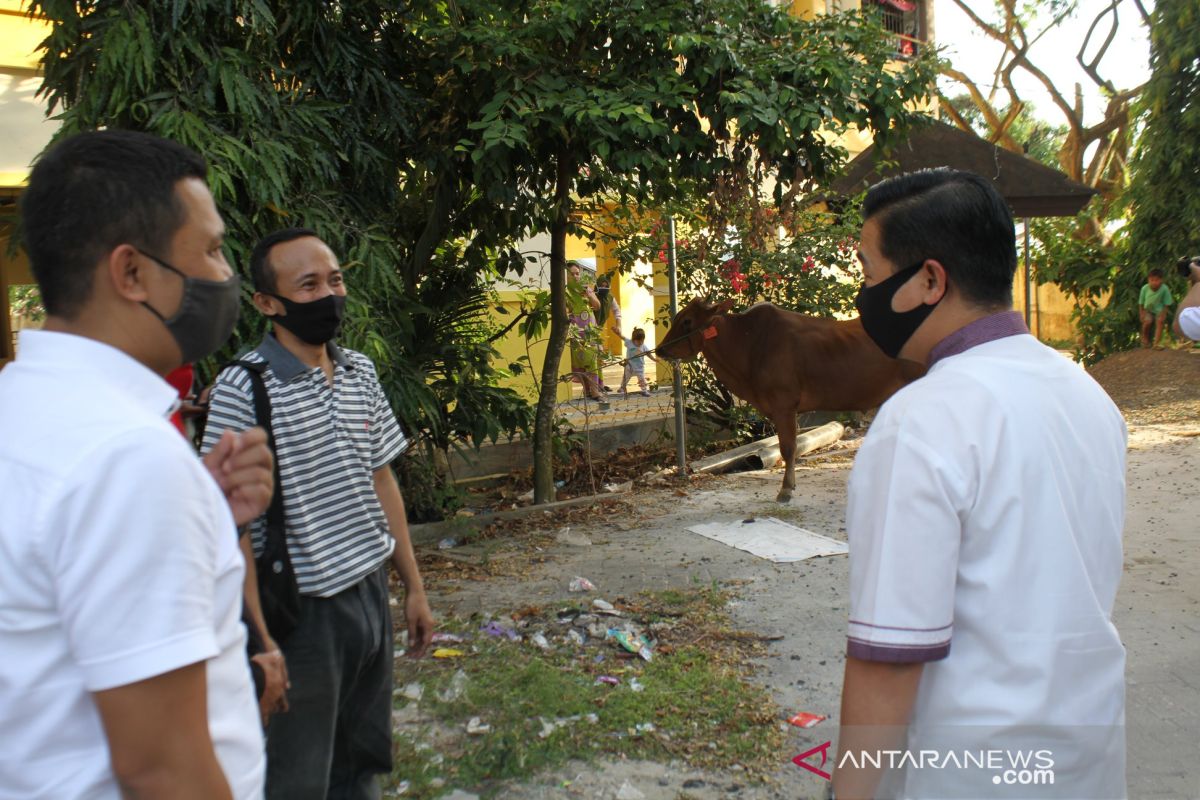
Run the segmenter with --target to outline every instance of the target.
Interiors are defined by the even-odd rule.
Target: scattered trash
[[[439,550],[447,550],[455,547],[459,544],[456,539],[449,537],[440,540],[437,546]]]
[[[467,733],[470,735],[482,735],[490,732],[491,729],[489,725],[483,723],[480,717],[472,717],[467,724]]]
[[[581,592],[596,591],[596,586],[586,578],[577,576],[571,580],[568,589],[571,592]]]
[[[581,646],[585,644],[586,640],[585,636],[572,627],[567,634],[568,639],[574,644],[578,646]]]
[[[406,684],[401,691],[402,695],[408,699],[414,701],[420,701],[423,695],[424,688],[422,684],[418,682]]]
[[[537,631],[531,638],[532,643],[543,650],[547,650],[551,649],[551,645],[543,633]]]
[[[598,715],[594,713],[589,713],[584,716],[584,720],[590,724],[597,724],[599,721]]]
[[[394,796],[398,796],[406,794],[411,786],[411,782],[407,780],[401,780],[395,788],[392,793]]]
[[[582,534],[572,533],[570,527],[567,526],[560,529],[556,535],[555,539],[557,543],[573,546],[592,546],[592,541],[588,537]]]
[[[573,624],[580,617],[581,613],[578,609],[565,609],[557,612],[557,619],[560,624]]]
[[[630,680],[630,688],[633,692],[638,693],[644,692],[646,687],[635,677]]]
[[[649,723],[640,723],[635,725],[634,730],[634,735],[642,735],[648,733],[652,733],[657,730],[655,724],[647,722]]]
[[[612,686],[616,686],[620,684],[620,679],[616,677],[608,675],[601,675],[596,680],[596,684],[603,684]]]
[[[508,626],[503,625],[495,621],[491,621],[482,626],[480,631],[490,636],[497,637],[503,636],[507,638],[511,641],[518,641],[522,638],[515,630]]]
[[[748,524],[755,523],[756,519],[752,517],[743,520],[743,524]]]
[[[623,616],[622,612],[616,609],[611,603],[599,598],[595,598],[592,603],[593,610],[597,613],[609,616]]]
[[[464,651],[452,648],[438,648],[433,651],[432,656],[439,659],[457,658],[467,655]]]
[[[617,484],[617,483],[603,485],[603,491],[610,493],[618,493],[627,492],[632,490],[633,482],[632,480]]]
[[[626,780],[619,789],[616,795],[616,800],[644,800],[645,794],[633,786]]]
[[[653,660],[652,642],[644,635],[637,637],[624,630],[608,629],[606,636],[615,640],[624,650],[637,655],[647,662]]]
[[[458,669],[455,673],[446,689],[439,693],[439,699],[443,702],[449,703],[458,701],[465,693],[468,681],[468,676],[462,669]]]
[[[789,718],[788,722],[792,725],[803,728],[810,728],[828,718],[827,715],[821,715],[804,712],[800,712]]]
[[[432,642],[437,643],[463,643],[465,638],[457,634],[437,632],[432,636]]]
[[[528,502],[532,502],[534,498],[534,490],[530,489],[529,491],[522,495],[518,499],[519,501]]]
[[[566,484],[566,480],[559,480],[555,481],[554,485],[556,489],[560,489],[564,488]]]

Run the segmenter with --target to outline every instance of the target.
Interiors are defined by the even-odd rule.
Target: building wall
[[[43,20],[32,18],[22,11],[22,3],[17,0],[0,0],[0,211],[9,211],[27,180],[31,162],[44,147],[58,127],[58,122],[47,120],[45,104],[36,94],[41,82],[36,51],[39,43],[49,35],[50,25]],[[9,286],[33,283],[23,252],[9,255],[9,244],[12,232],[8,225],[0,224],[0,368],[14,357],[13,329],[25,326],[25,321],[11,319],[8,301]]]

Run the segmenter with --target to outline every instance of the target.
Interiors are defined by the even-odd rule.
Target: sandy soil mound
[[[1115,354],[1092,366],[1089,372],[1106,390],[1131,424],[1200,423],[1200,351],[1189,348],[1177,350],[1134,350]]]

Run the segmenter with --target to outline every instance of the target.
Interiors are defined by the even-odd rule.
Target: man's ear
[[[127,244],[121,244],[107,254],[103,263],[97,270],[97,280],[107,280],[116,295],[133,302],[142,302],[149,298],[145,283],[145,271],[152,266],[146,263],[148,259],[140,258],[137,249]],[[94,292],[101,287],[92,287]]]
[[[257,309],[265,316],[270,316],[285,315],[286,313],[277,299],[260,291],[256,291],[252,297],[252,301]]]
[[[922,302],[926,304],[932,304],[941,300],[945,295],[948,289],[947,274],[945,268],[938,260],[928,259],[923,263],[923,287]]]

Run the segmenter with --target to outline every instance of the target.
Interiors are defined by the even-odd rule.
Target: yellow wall
[[[46,119],[45,103],[35,95],[41,84],[37,48],[50,32],[50,24],[44,20],[32,18],[22,11],[22,3],[17,0],[0,0],[0,198],[6,204],[14,200],[27,180],[30,162],[44,148],[59,124]],[[0,368],[12,358],[12,327],[8,305],[9,286],[34,282],[23,253],[11,257],[8,252],[10,231],[0,226]]]

